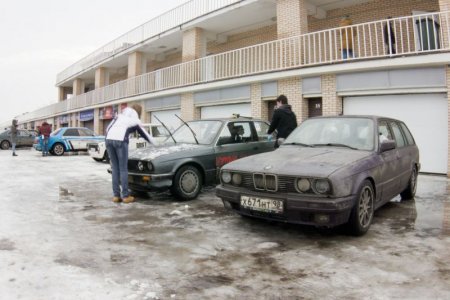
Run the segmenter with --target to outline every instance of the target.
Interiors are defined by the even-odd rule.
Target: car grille
[[[257,191],[261,191],[263,190],[271,192],[292,193],[297,193],[294,185],[295,183],[296,177],[286,176],[278,176],[270,174],[255,173],[255,174],[248,173],[244,173],[242,176],[242,186],[250,190]]]

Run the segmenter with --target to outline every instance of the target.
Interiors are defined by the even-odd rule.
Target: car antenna
[[[177,143],[173,136],[171,132],[167,127],[159,118],[154,115],[154,116],[158,122],[160,122],[163,127],[168,131],[175,144]]]
[[[197,144],[199,144],[198,139],[197,141],[196,135],[195,133],[189,125],[181,118],[176,114],[174,115],[180,120],[189,128],[192,133],[195,140]]]

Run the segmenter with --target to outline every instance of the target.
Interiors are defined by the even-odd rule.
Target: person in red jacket
[[[42,141],[42,156],[47,156],[48,154],[48,143],[51,132],[51,124],[50,126],[47,122],[43,122],[39,129],[39,134],[41,135]]]

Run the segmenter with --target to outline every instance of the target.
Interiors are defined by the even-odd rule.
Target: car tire
[[[104,158],[105,162],[109,163],[110,161],[109,155],[107,151],[105,149]]]
[[[102,162],[103,160],[103,158],[92,158],[97,162]]]
[[[368,230],[373,220],[374,213],[374,209],[375,195],[373,187],[369,180],[364,180],[361,185],[359,189],[357,199],[355,204],[351,212],[348,224],[349,230],[351,234],[357,236],[361,236],[365,234]]]
[[[59,143],[56,143],[52,148],[52,153],[57,156],[62,156],[64,154],[65,150],[63,144]]]
[[[195,167],[190,165],[182,167],[176,172],[171,189],[172,194],[178,198],[182,200],[191,200],[197,197],[201,190],[203,180],[201,172]]]
[[[410,179],[409,180],[407,188],[403,191],[400,194],[402,200],[410,200],[414,199],[416,193],[417,187],[417,181],[418,173],[416,167],[413,167],[413,168]]]
[[[11,145],[10,145],[9,141],[5,140],[0,143],[0,148],[3,150],[7,150],[9,149]]]

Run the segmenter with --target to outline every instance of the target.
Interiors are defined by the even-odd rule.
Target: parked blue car
[[[87,144],[94,142],[101,142],[105,140],[105,137],[97,135],[91,130],[87,128],[79,127],[64,127],[58,129],[51,133],[48,144],[48,148],[50,153],[57,156],[61,156],[66,152],[83,151],[87,151]],[[35,141],[33,147],[38,151],[42,151],[42,139],[40,135]]]

